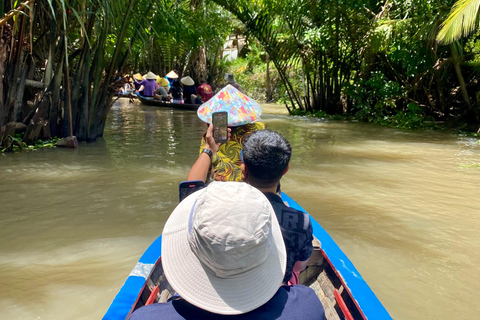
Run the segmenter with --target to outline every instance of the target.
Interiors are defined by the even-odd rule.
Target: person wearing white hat
[[[183,91],[184,103],[189,104],[199,104],[196,100],[197,96],[196,95],[196,89],[194,80],[189,76],[188,76],[181,78],[181,82],[183,86]],[[201,100],[200,103],[201,105]]]
[[[178,319],[220,319],[253,320],[257,319],[300,320],[325,320],[325,315],[323,306],[313,290],[304,286],[283,286],[282,281],[286,265],[286,254],[281,232],[274,210],[265,196],[257,189],[245,183],[229,182],[214,182],[205,188],[194,193],[183,200],[174,210],[165,225],[162,237],[162,265],[167,280],[180,297],[165,303],[158,303],[142,307],[132,313],[129,320]]]
[[[281,177],[288,172],[292,149],[290,144],[280,133],[270,130],[259,130],[251,133],[242,140],[241,161],[242,181],[246,182],[263,192],[273,206],[282,229],[282,232],[287,250],[287,266],[284,278],[284,284],[299,284],[298,275],[305,268],[313,250],[313,231],[309,216],[307,213],[288,207],[284,203],[278,194]],[[206,143],[205,148],[210,151],[211,155],[202,153],[190,170],[187,180],[200,180],[205,181],[209,170],[212,157],[217,153],[220,145],[215,143],[211,133],[213,126],[210,126],[205,137]]]
[[[173,85],[173,81],[178,80],[178,74],[173,70],[171,70],[168,74],[167,72],[166,79],[169,81],[170,87]]]
[[[166,77],[169,79],[178,79],[178,74],[173,70],[172,70],[168,73],[167,73]]]
[[[141,88],[138,92],[142,95],[146,97],[153,97],[155,91],[157,87],[156,79],[156,75],[153,72],[149,71],[146,76],[144,80],[138,82],[135,78],[135,83],[140,86],[144,85],[143,86],[143,91]]]

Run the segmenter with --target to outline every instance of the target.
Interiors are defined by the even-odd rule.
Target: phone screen
[[[223,111],[221,112],[214,112],[212,115],[212,122],[214,127],[213,130],[213,137],[216,143],[226,143],[228,140],[228,113]]]
[[[179,200],[180,202],[184,199],[189,195],[201,189],[205,186],[205,182],[198,180],[194,180],[196,181],[184,181],[179,184]]]

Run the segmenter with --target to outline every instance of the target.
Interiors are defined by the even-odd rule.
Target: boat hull
[[[352,263],[323,228],[311,216],[314,238],[314,250],[307,267],[299,276],[300,284],[309,286],[316,292],[324,307],[327,320],[353,319],[384,320],[392,319],[391,317]],[[142,256],[109,308],[103,319],[108,320],[124,320],[136,309],[146,304],[149,299],[155,302],[164,302],[175,293],[164,276],[161,264],[161,242],[162,236],[159,236]],[[305,212],[302,207],[284,193],[281,198],[287,202],[289,206]]]
[[[170,102],[163,101],[154,99],[153,97],[145,97],[137,93],[138,98],[143,104],[152,106],[161,107],[171,108],[185,110],[191,110],[196,111],[200,105],[192,104],[181,104]]]

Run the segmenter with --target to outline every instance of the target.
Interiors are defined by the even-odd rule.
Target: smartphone
[[[228,140],[228,113],[224,111],[220,111],[222,112],[216,112],[212,113],[213,135],[213,137],[216,143],[226,143]]]
[[[179,187],[179,202],[180,202],[189,195],[201,189],[205,186],[204,182],[199,180],[195,180],[193,181],[184,181],[180,182]]]

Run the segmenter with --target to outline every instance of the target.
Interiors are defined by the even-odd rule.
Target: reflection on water
[[[199,142],[205,128],[194,112],[157,108],[128,103],[126,99],[116,104],[109,115],[104,138],[92,144],[82,144],[78,150],[51,149],[0,156],[0,289],[0,319],[100,319],[143,251],[161,232],[164,223],[178,200],[178,182],[183,181],[198,154]],[[365,125],[267,114],[263,118],[268,128],[279,131],[291,141],[294,151],[290,170],[282,181],[282,188],[314,216],[332,236],[350,258],[395,319],[475,319],[480,311],[478,304],[480,251],[479,220],[480,145],[472,139],[444,133],[403,131]]]

